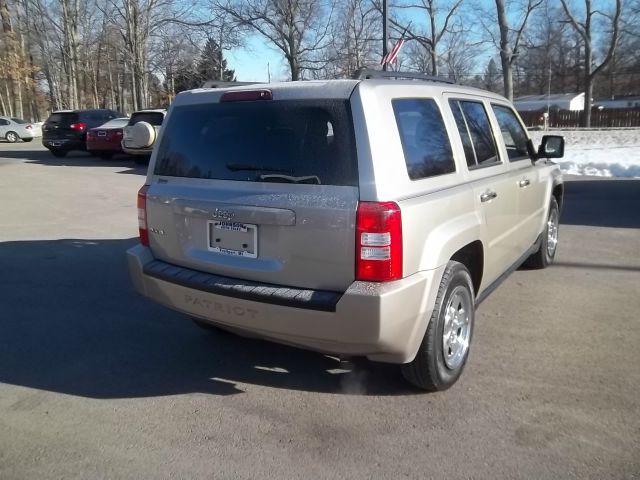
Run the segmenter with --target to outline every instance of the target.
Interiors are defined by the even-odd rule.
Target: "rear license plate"
[[[56,147],[61,146],[61,142],[50,142],[50,144],[51,146]]]
[[[257,258],[258,249],[257,242],[257,225],[226,221],[208,221],[208,249],[214,252],[232,256],[238,256],[248,258]]]
[[[97,136],[102,137],[106,136],[106,131],[98,131]]]

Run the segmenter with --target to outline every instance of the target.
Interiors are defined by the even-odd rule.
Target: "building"
[[[579,111],[584,109],[584,93],[567,93],[563,94],[539,95],[528,95],[516,98],[513,102],[518,112],[525,112],[546,111],[548,107],[550,110],[564,110]]]
[[[640,95],[627,95],[625,96],[618,96],[611,99],[609,98],[604,98],[594,101],[594,106],[600,108],[613,109],[636,108],[640,108]]]

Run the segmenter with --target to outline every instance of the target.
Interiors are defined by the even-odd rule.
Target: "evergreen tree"
[[[208,39],[201,53],[201,57],[197,65],[197,70],[198,76],[203,83],[208,80],[235,81],[235,71],[227,68],[227,61],[224,59],[222,50],[216,42],[212,39]]]

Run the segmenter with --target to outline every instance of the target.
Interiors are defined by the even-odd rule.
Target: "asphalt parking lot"
[[[412,389],[401,380],[397,367],[357,361],[352,371],[344,369],[332,358],[283,346],[203,331],[182,316],[138,297],[129,283],[123,251],[137,242],[136,192],[144,179],[144,170],[125,158],[106,161],[79,154],[56,160],[36,143],[0,146],[0,478],[407,478],[640,478],[640,180],[580,180],[568,182],[556,265],[544,271],[517,271],[480,306],[470,360],[461,380],[449,391],[427,395]]]

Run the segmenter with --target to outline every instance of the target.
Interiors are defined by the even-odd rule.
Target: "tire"
[[[104,160],[109,160],[113,157],[113,153],[111,152],[102,152],[98,154],[99,158],[103,159]]]
[[[32,138],[24,138],[22,139],[24,142],[28,142],[27,143],[32,141],[34,139]]]
[[[148,165],[149,161],[150,161],[150,157],[145,155],[137,155],[135,156],[134,157],[134,163],[137,165]]]
[[[539,249],[524,261],[524,266],[533,269],[543,269],[553,263],[557,249],[559,225],[559,208],[556,199],[552,196],[549,208],[549,212],[546,225],[542,235]]]
[[[14,131],[10,131],[6,133],[5,137],[6,141],[10,143],[14,143],[18,141],[19,137],[18,137],[17,133],[13,132]]]
[[[62,158],[66,156],[68,152],[65,150],[61,150],[51,149],[50,151],[54,156],[58,158]]]
[[[400,367],[406,380],[418,388],[428,391],[440,391],[448,389],[458,380],[465,366],[473,333],[475,314],[475,307],[473,283],[468,269],[460,262],[450,261],[446,267],[439,288],[434,308],[424,337],[417,354],[413,361]]]

